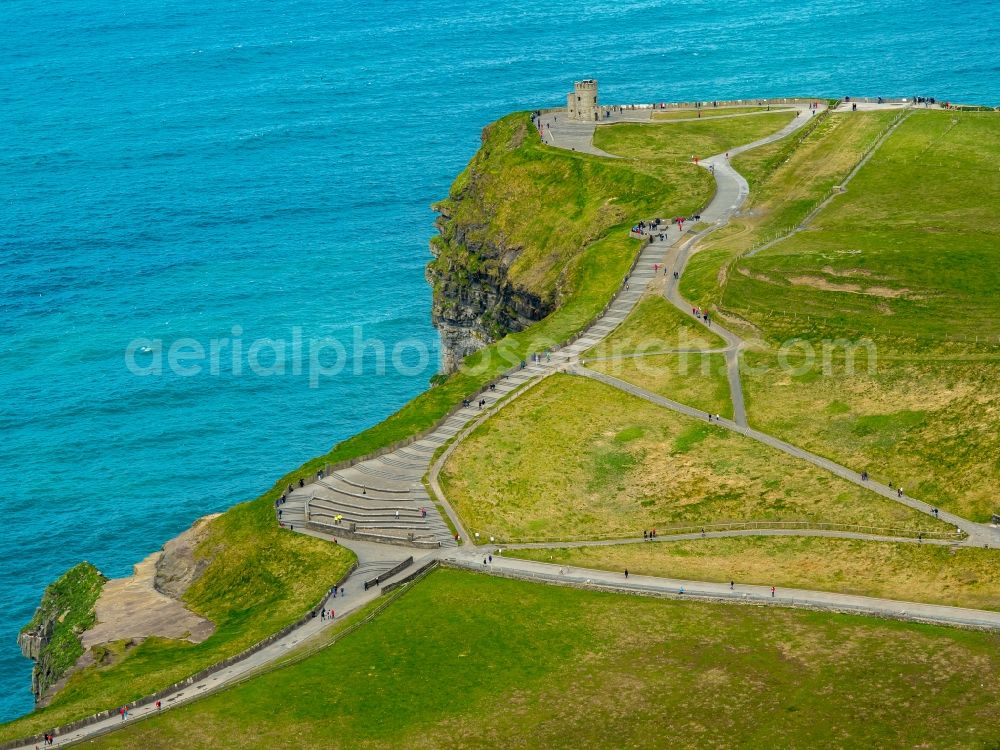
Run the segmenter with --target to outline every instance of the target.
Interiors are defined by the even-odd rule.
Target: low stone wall
[[[440,542],[436,541],[411,540],[404,537],[400,537],[353,531],[344,526],[322,523],[310,520],[305,523],[306,528],[340,538],[381,543],[402,546],[414,547],[420,549],[436,549],[440,547]]]
[[[383,581],[394,576],[401,571],[413,564],[413,557],[412,555],[389,570],[376,576],[375,578],[364,581],[364,589],[366,590],[378,585]]]
[[[279,640],[308,621],[317,617],[335,588],[339,587],[357,568],[356,561],[347,572],[332,586],[317,604],[298,620],[246,649],[187,678],[156,692],[129,703],[130,709],[148,705],[243,660],[253,654]],[[115,716],[119,710],[115,707],[48,731],[58,737],[73,732],[79,729]],[[41,746],[44,741],[44,733],[25,738],[10,740],[0,744],[0,750],[6,750],[33,744]]]
[[[427,573],[440,565],[440,561],[436,559],[426,562],[421,566],[403,578],[385,586],[382,590],[383,594],[387,593],[393,590],[405,585]]]

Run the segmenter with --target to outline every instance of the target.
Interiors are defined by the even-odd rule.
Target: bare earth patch
[[[157,564],[165,554],[162,550],[152,554],[136,565],[132,576],[107,581],[95,606],[97,624],[82,635],[81,642],[88,651],[92,646],[123,640],[137,641],[153,636],[201,643],[215,631],[215,624],[187,609],[180,600],[162,593],[155,588],[154,581],[157,575]],[[202,519],[172,542],[185,542],[184,546],[193,549],[205,526],[204,522],[214,516]]]
[[[877,286],[863,287],[856,284],[831,282],[821,277],[811,276],[795,276],[788,279],[791,284],[797,286],[808,286],[826,291],[847,292],[887,298],[895,298],[909,294],[910,289],[895,289]]]

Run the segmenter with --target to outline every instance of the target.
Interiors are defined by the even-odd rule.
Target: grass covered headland
[[[102,738],[92,745],[104,749],[322,747],[327,748],[497,748],[832,747],[993,747],[999,736],[994,711],[1000,700],[1000,635],[809,611],[644,598],[541,585],[441,569],[419,583],[371,623],[308,659]]]
[[[444,570],[413,586],[373,621],[318,654],[95,742],[109,748],[206,747],[410,747],[938,746],[995,747],[1000,740],[994,713],[1000,700],[1000,635],[785,609],[658,600],[549,587]],[[896,112],[815,115],[795,136],[733,160],[752,185],[750,209],[704,243],[680,281],[685,296],[746,337],[744,385],[752,425],[980,521],[995,505],[997,368],[997,115],[913,112],[808,228],[750,257],[747,253],[801,222],[849,173],[896,117]],[[328,462],[357,457],[427,428],[513,363],[582,331],[618,288],[640,247],[626,230],[639,219],[695,212],[711,195],[710,175],[689,161],[763,137],[791,121],[791,112],[599,128],[595,145],[622,158],[605,159],[543,146],[527,114],[513,114],[484,129],[483,145],[440,206],[442,231],[428,273],[438,301],[460,300],[490,280],[546,317],[519,331],[509,323],[521,312],[498,307],[487,337],[496,340],[402,409],[280,480],[271,491],[220,516],[197,550],[210,564],[184,597],[188,607],[216,623],[216,633],[198,646],[152,639],[137,645],[113,644],[97,665],[74,676],[48,709],[0,729],[0,739],[28,734],[154,690],[245,647],[298,617],[352,561],[346,550],[276,528],[271,505],[283,486]],[[931,531],[952,527],[718,426],[681,415],[584,377],[553,375],[510,402],[455,448],[440,478],[469,530],[506,541],[640,535],[642,529],[732,521],[801,520]],[[729,579],[997,608],[993,550],[785,538],[706,540],[523,553],[540,559],[714,580]],[[586,354],[589,365],[702,409],[729,414],[727,387],[716,337],[650,294],[611,338]],[[883,371],[851,371],[838,353],[831,372],[768,368],[789,336],[819,347],[825,337],[874,339]],[[695,374],[677,367],[681,356],[691,356]]]
[[[139,643],[119,642],[94,647],[95,664],[74,673],[47,706],[0,727],[0,741],[33,734],[136,699],[171,684],[239,652],[298,619],[321,598],[328,588],[346,572],[356,557],[349,549],[278,528],[269,502],[265,499],[238,505],[209,522],[207,534],[195,552],[210,561],[205,570],[184,595],[185,606],[216,624],[216,631],[201,644],[151,637]],[[83,631],[93,623],[94,594],[90,603],[90,621],[81,623]],[[69,665],[83,652],[77,639],[75,645]]]
[[[46,588],[40,604],[31,620],[22,629],[19,636],[23,651],[27,647],[35,661],[33,679],[36,696],[40,696],[68,670],[84,652],[79,636],[95,623],[95,604],[107,579],[92,565],[84,561],[72,568]]]

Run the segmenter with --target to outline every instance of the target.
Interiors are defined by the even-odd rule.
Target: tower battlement
[[[585,121],[595,121],[600,119],[597,88],[598,84],[597,79],[586,79],[574,82],[574,90],[567,94],[567,112],[569,119]]]

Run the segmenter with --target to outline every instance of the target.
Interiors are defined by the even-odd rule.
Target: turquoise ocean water
[[[956,101],[1000,104],[1000,12],[996,3],[729,0],[585,2],[415,2],[347,3],[337,0],[118,2],[5,0],[0,6],[0,438],[3,527],[0,578],[0,721],[30,710],[30,662],[20,657],[14,640],[48,582],[82,558],[115,577],[201,516],[257,495],[284,472],[393,411],[424,388],[435,367],[436,335],[429,322],[430,292],[422,277],[433,216],[429,208],[476,150],[481,126],[511,110],[559,104],[574,78],[597,77],[604,102],[784,95],[928,95]],[[126,348],[138,338],[137,365],[151,365],[157,345],[234,337],[234,326],[247,347],[260,338],[287,340],[285,374],[253,375],[245,351],[236,374],[229,348],[215,373],[136,376],[126,365]],[[346,352],[344,371],[311,387],[307,365],[293,373],[291,345],[295,338],[339,338]],[[391,366],[381,375],[373,346],[351,359],[356,335],[394,347],[405,341],[406,375]],[[273,347],[258,356],[263,370],[277,370]],[[433,361],[420,368],[421,345]]]

